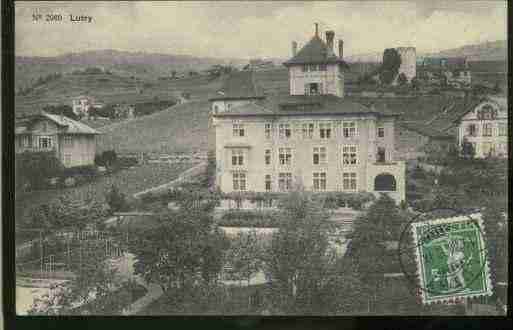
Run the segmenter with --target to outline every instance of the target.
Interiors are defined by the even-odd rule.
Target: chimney
[[[293,57],[296,56],[298,47],[298,45],[296,41],[292,41],[292,55]]]
[[[334,44],[334,40],[335,32],[330,30],[325,32],[326,38],[326,42],[328,47],[332,52],[333,50]]]
[[[315,36],[319,37],[318,36],[318,23],[315,23]]]
[[[344,44],[343,40],[339,40],[338,46],[339,50],[339,58],[342,59],[343,59],[343,44]]]

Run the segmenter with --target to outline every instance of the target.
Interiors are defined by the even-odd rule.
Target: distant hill
[[[431,57],[467,57],[469,61],[507,61],[507,40],[500,40],[498,41],[488,42],[472,45],[468,45],[452,49],[444,50],[433,53],[417,53],[417,57],[420,58],[428,56]],[[383,52],[373,52],[375,53],[357,54],[346,57],[347,62],[381,62],[382,60]]]
[[[69,73],[75,70],[85,69],[85,67],[98,66],[107,69],[119,75],[128,76],[134,75],[144,79],[156,79],[160,76],[170,76],[172,71],[183,72],[187,72],[191,70],[198,71],[204,70],[216,64],[240,66],[248,62],[246,60],[238,59],[228,59],[165,54],[138,52],[132,52],[113,50],[97,50],[77,53],[72,53],[51,57],[34,57],[16,56],[15,62],[16,78],[15,88],[26,87],[40,77],[56,72],[63,73]]]
[[[466,57],[470,61],[507,61],[507,40],[499,40],[501,41],[487,42],[483,43],[474,45],[467,45],[462,47],[440,51],[440,52],[428,54],[421,54],[421,56],[444,57]]]

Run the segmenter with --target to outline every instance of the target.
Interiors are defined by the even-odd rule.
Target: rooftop
[[[27,125],[31,122],[38,120],[47,119],[53,122],[59,126],[63,129],[62,133],[77,134],[100,134],[102,133],[78,121],[73,120],[65,116],[52,114],[42,111],[40,114],[34,115],[28,118],[24,118],[22,122],[18,122],[19,126],[16,127],[15,132],[17,134],[21,134],[27,132]]]
[[[217,117],[234,116],[286,116],[309,115],[359,115],[366,114],[382,116],[397,116],[398,114],[391,111],[386,111],[373,109],[352,101],[332,95],[317,95],[313,96],[295,95],[276,95],[248,104],[234,107],[224,112],[216,114]]]
[[[253,71],[249,70],[248,71],[232,72],[226,79],[220,91],[218,91],[218,95],[215,96],[210,99],[212,101],[216,100],[239,99],[246,99],[261,98],[265,96],[263,90],[255,80],[254,76]]]
[[[454,138],[454,135],[444,131],[440,131],[433,127],[424,123],[414,122],[398,122],[399,126],[407,130],[413,131],[424,136],[436,139],[450,139]]]
[[[305,46],[301,48],[295,56],[289,60],[283,63],[286,66],[297,64],[339,64],[348,69],[347,63],[337,56],[319,36],[315,35]]]

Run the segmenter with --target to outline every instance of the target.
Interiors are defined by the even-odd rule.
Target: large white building
[[[344,72],[348,65],[343,60],[343,42],[339,41],[339,57],[333,50],[334,32],[326,31],[326,40],[322,40],[317,32],[299,52],[293,43],[293,57],[283,64],[289,69],[290,93],[283,95],[265,95],[251,71],[238,73],[230,78],[219,95],[211,99],[213,123],[215,130],[216,152],[216,184],[224,192],[244,191],[265,192],[289,191],[298,185],[312,191],[387,192],[398,202],[405,200],[404,163],[396,159],[394,137],[396,114],[380,112],[344,98]]]
[[[508,157],[508,111],[506,98],[492,97],[488,96],[473,103],[465,112],[460,115],[456,121],[458,128],[458,142],[460,147],[464,140],[471,143],[475,149],[475,158],[484,158],[488,156]]]

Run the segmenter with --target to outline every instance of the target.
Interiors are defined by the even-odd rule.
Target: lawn
[[[31,209],[32,208],[42,204],[51,202],[62,196],[68,196],[79,200],[92,193],[97,200],[104,201],[105,192],[114,184],[130,199],[134,193],[156,186],[169,182],[177,178],[177,176],[194,165],[188,164],[149,164],[121,170],[113,174],[100,177],[93,181],[77,187],[64,188],[26,193],[16,196],[15,205],[15,211],[16,223],[20,224],[24,218],[28,216]]]

